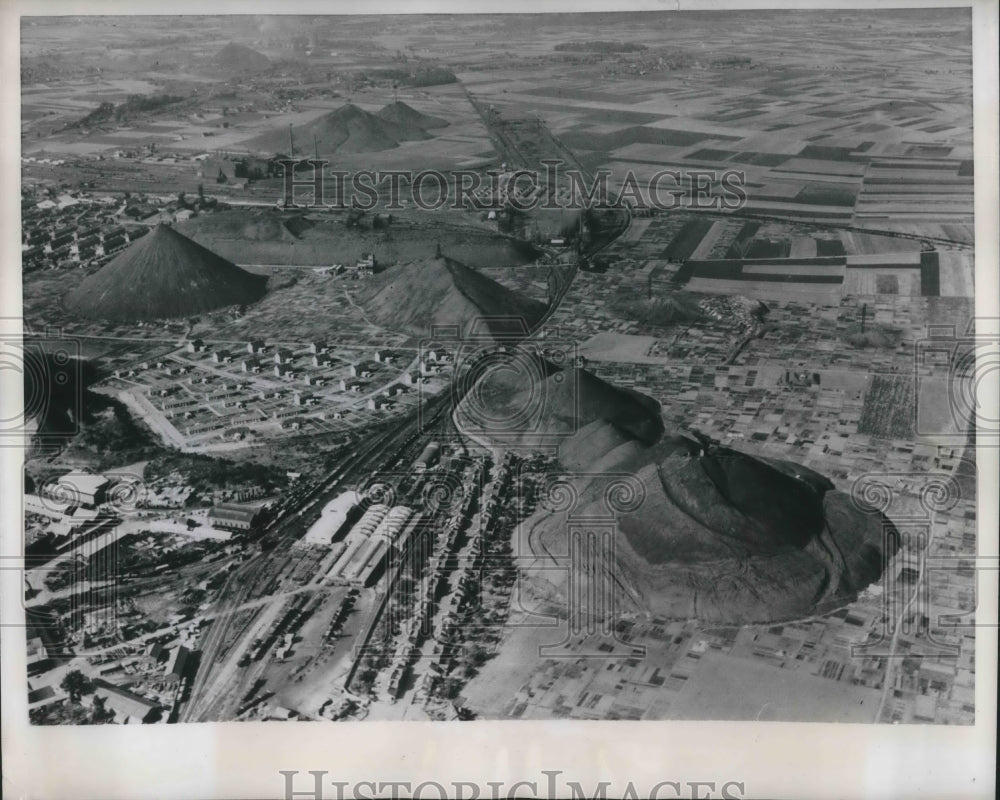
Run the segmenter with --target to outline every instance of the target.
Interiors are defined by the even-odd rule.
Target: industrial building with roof
[[[328,579],[357,586],[367,586],[392,549],[401,550],[412,527],[406,524],[415,519],[412,509],[404,506],[389,507],[383,504],[374,504],[368,508],[362,517],[352,527],[345,538],[334,547],[334,562],[327,574]],[[407,537],[402,536],[405,530]]]
[[[45,644],[41,637],[36,636],[28,639],[27,646],[27,671],[29,675],[46,671],[51,667],[53,663]]]
[[[114,712],[114,721],[119,724],[142,723],[148,723],[157,721],[162,709],[158,703],[98,678],[94,680],[94,698],[100,697],[105,700],[105,706],[107,710]]]
[[[80,505],[92,508],[105,501],[107,489],[110,483],[109,479],[102,475],[88,473],[80,471],[66,473],[55,481],[44,486],[42,491],[47,497],[74,505]]]
[[[29,682],[28,704],[29,710],[35,710],[62,703],[66,700],[67,696],[66,692],[58,691],[52,686],[42,686],[36,689],[32,689]]]
[[[191,652],[186,647],[179,645],[172,651],[164,669],[164,674],[167,681],[172,682],[180,681],[186,674],[190,661]]]
[[[320,518],[312,525],[306,533],[304,539],[309,544],[330,546],[344,528],[353,512],[358,508],[362,498],[357,491],[347,491],[340,494],[323,508]]]
[[[428,443],[414,463],[414,466],[419,469],[427,469],[436,463],[440,455],[441,448],[439,442],[433,441]]]
[[[261,510],[257,507],[227,503],[222,503],[213,507],[208,513],[208,519],[213,527],[229,530],[242,531],[249,531],[256,526]]]

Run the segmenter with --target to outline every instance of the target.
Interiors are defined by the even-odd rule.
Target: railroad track
[[[220,593],[222,600],[201,647],[201,661],[189,698],[179,718],[181,722],[207,720],[215,709],[224,708],[227,688],[222,680],[228,672],[227,667],[240,653],[259,613],[264,612],[273,603],[286,601],[287,593],[274,593],[280,589],[279,577],[292,558],[281,545],[300,538],[314,516],[318,517],[325,502],[335,496],[350,481],[362,476],[373,466],[391,454],[399,458],[421,433],[404,422],[379,434],[362,449],[347,458],[341,467],[329,474],[318,489],[307,494],[300,502],[301,507],[309,506],[315,513],[302,518],[292,508],[262,536],[275,540],[274,547],[255,556],[232,573]],[[231,623],[235,614],[256,600],[260,600],[259,610],[242,629],[234,634]],[[425,411],[425,423],[437,421],[446,406],[449,394],[444,393],[428,401]]]

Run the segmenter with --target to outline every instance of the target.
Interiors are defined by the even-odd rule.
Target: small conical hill
[[[132,321],[187,316],[231,305],[245,305],[259,300],[266,291],[266,277],[249,273],[165,225],[161,225],[132,245],[95,273],[87,277],[65,299],[65,308],[81,316],[116,321]]]
[[[353,104],[348,103],[308,123],[293,127],[291,131],[295,155],[313,155],[316,151],[321,157],[337,153],[359,153],[374,152],[396,148],[400,142],[427,139],[431,136],[419,125],[397,123],[366,111]],[[250,141],[248,146],[262,151],[287,153],[290,146],[288,129],[284,128],[266,133]]]
[[[372,278],[358,296],[358,302],[368,318],[390,329],[422,337],[429,336],[435,327],[454,325],[468,334],[474,328],[479,336],[507,336],[532,329],[546,315],[546,303],[525,296],[458,262],[443,257],[431,260],[393,266]]]
[[[233,42],[229,42],[212,58],[212,64],[225,73],[232,74],[259,72],[269,69],[271,65],[270,58],[248,46]]]
[[[407,128],[414,127],[422,129],[428,129],[439,128],[448,126],[448,122],[440,118],[425,114],[413,108],[402,101],[396,101],[385,106],[377,112],[377,116],[390,122]]]

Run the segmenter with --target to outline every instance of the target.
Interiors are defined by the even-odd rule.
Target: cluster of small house
[[[115,217],[115,210],[107,207],[118,205],[119,201],[114,198],[76,198],[66,193],[54,199],[47,198],[37,202],[27,201],[22,204],[22,268],[27,271],[44,267],[85,264],[114,255],[148,232],[146,226],[123,227]]]
[[[388,686],[390,697],[398,697],[409,667],[418,656],[427,633],[436,628],[431,660],[421,688],[429,695],[453,662],[459,645],[456,635],[460,627],[460,618],[466,603],[476,586],[476,574],[480,570],[483,550],[482,537],[490,524],[486,519],[472,532],[468,548],[468,556],[457,575],[448,569],[446,561],[455,551],[460,534],[468,527],[476,503],[480,495],[484,464],[477,461],[469,480],[463,483],[466,487],[461,500],[441,532],[428,565],[428,577],[423,587],[417,611],[407,622],[402,633],[406,645],[395,660]],[[505,488],[502,482],[495,486],[484,500],[489,506]],[[503,466],[498,476],[503,481],[510,479]],[[455,588],[442,599],[449,586]]]
[[[397,379],[362,400],[370,412],[391,407],[405,394],[444,368],[450,356],[442,352],[440,361],[435,353],[426,354],[419,360],[419,369],[407,370],[397,376],[386,369],[410,355],[396,349],[378,348],[367,358],[357,358],[350,363],[335,356],[326,341],[314,340],[304,347],[290,347],[266,343],[261,339],[249,339],[241,349],[212,347],[199,338],[187,342],[184,351],[208,362],[205,368],[190,363],[184,357],[166,358],[114,370],[114,376],[121,381],[138,380],[145,387],[150,403],[170,420],[183,419],[187,424],[173,423],[182,437],[200,437],[220,429],[225,437],[239,439],[264,424],[277,422],[281,429],[296,429],[309,419],[340,420],[352,412],[341,401],[330,408],[307,411],[308,419],[303,418],[303,409],[320,406],[332,391],[362,395],[380,375]],[[293,384],[275,386],[270,375]],[[237,365],[241,375],[234,374]]]

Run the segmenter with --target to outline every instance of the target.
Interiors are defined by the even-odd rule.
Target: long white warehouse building
[[[307,531],[304,538],[307,543],[330,546],[345,524],[350,514],[361,501],[361,496],[355,491],[345,491],[328,503],[323,509],[320,517]]]

